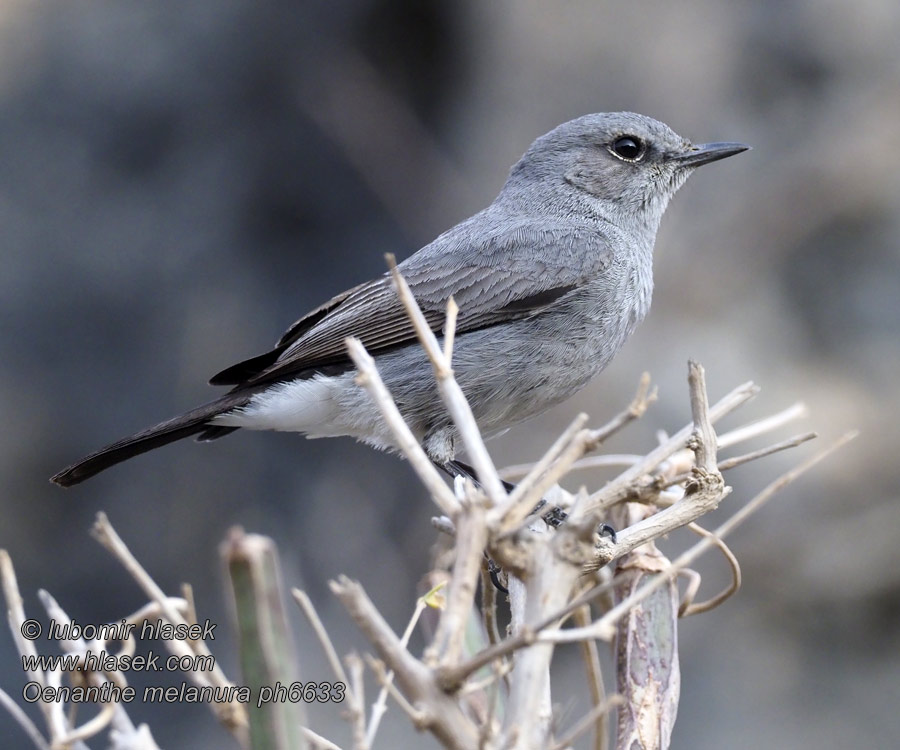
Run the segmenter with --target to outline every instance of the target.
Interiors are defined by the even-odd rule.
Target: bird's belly
[[[511,425],[534,416],[565,400],[580,390],[609,363],[628,335],[629,326],[609,325],[605,321],[575,320],[569,317],[562,326],[547,325],[552,321],[542,320],[539,325],[523,326],[524,321],[460,337],[454,356],[454,373],[473,410],[481,428],[488,433],[502,430]]]

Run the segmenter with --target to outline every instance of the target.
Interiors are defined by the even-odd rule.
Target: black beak
[[[674,158],[681,167],[695,167],[732,156],[750,149],[750,146],[740,143],[725,142],[723,143],[712,143],[693,146],[690,150]]]

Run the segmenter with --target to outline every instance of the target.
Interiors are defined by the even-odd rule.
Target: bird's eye
[[[635,136],[631,136],[625,135],[615,140],[611,146],[611,151],[620,158],[627,161],[636,161],[642,158],[646,150],[645,145],[641,139]]]

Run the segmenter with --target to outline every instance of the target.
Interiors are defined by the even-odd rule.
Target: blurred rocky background
[[[97,446],[210,398],[205,379],[223,367],[264,350],[294,319],[333,294],[384,271],[384,252],[406,255],[492,199],[511,165],[536,135],[586,112],[628,109],[655,116],[694,141],[739,140],[755,146],[750,154],[702,169],[676,198],[658,235],[654,310],[612,366],[585,393],[492,444],[499,464],[536,458],[579,409],[601,423],[628,402],[643,369],[660,385],[661,399],[639,425],[614,439],[610,451],[646,452],[659,429],[676,430],[689,419],[685,360],[694,356],[706,365],[712,398],[751,378],[764,390],[731,424],[805,400],[811,417],[782,435],[816,428],[827,442],[852,426],[864,431],[854,444],[777,498],[734,536],[733,546],[744,565],[745,589],[722,608],[681,625],[682,694],[675,748],[892,748],[900,735],[900,502],[900,387],[900,6],[894,0],[643,3],[347,0],[343,2],[4,0],[0,4],[0,545],[11,551],[30,613],[40,613],[35,591],[45,587],[81,622],[115,621],[145,601],[133,582],[87,534],[95,513],[102,508],[161,585],[174,594],[183,579],[194,583],[201,615],[222,623],[213,647],[227,673],[239,680],[217,546],[234,523],[276,538],[289,584],[308,588],[341,648],[361,645],[355,631],[327,592],[326,581],[341,572],[360,579],[398,631],[406,623],[433,545],[432,508],[406,464],[344,439],[308,442],[294,435],[240,433],[209,446],[186,442],[140,457],[66,493],[46,482],[51,473]],[[161,747],[220,748],[229,742],[203,705],[134,706],[132,718],[150,723]],[[729,474],[736,491],[719,512],[719,519],[814,447],[806,447]],[[560,656],[561,711],[572,720],[587,704],[575,650]],[[434,747],[392,707],[380,735],[382,747]],[[306,680],[332,678],[298,613],[297,647]],[[23,681],[8,634],[1,633],[2,688],[19,696]],[[349,736],[333,705],[313,712],[315,728],[344,744]],[[711,591],[726,577],[723,562],[711,556],[700,565]],[[1,712],[0,736],[26,740]],[[689,542],[673,537],[670,552]]]

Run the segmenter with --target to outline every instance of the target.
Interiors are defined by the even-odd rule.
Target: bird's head
[[[739,143],[713,143],[694,145],[663,123],[643,115],[627,112],[590,114],[565,123],[536,140],[513,169],[506,190],[529,191],[555,186],[557,195],[579,193],[588,196],[598,211],[619,224],[632,220],[656,226],[671,197],[697,167],[747,150],[749,146]]]

